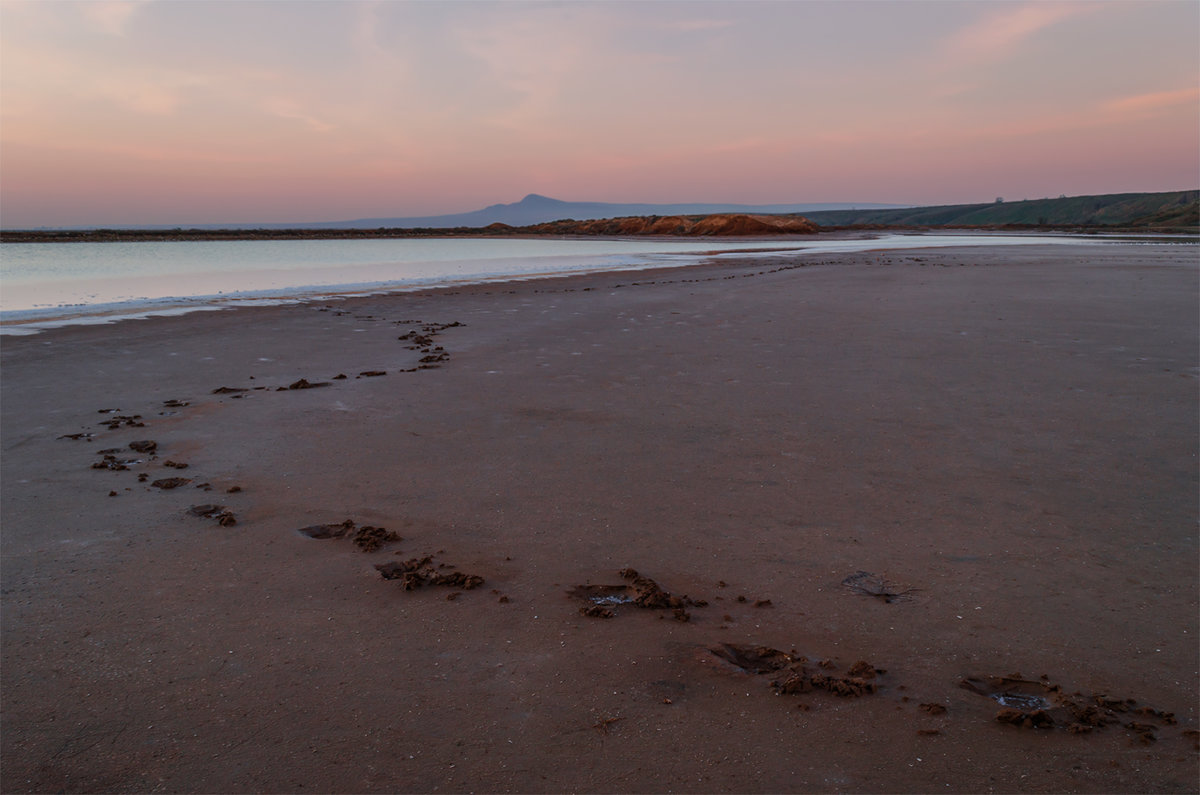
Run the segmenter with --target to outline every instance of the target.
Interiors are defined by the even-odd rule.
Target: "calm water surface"
[[[791,256],[848,251],[960,245],[1098,242],[1093,238],[1009,235],[886,235],[875,239],[777,238],[768,240],[560,239],[494,239],[486,238],[78,243],[9,243],[0,245],[0,333],[27,333],[63,323],[107,322],[117,318],[388,291],[412,290],[452,284],[588,272],[685,265],[723,256]]]

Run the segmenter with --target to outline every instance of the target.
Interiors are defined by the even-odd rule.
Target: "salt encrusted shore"
[[[821,255],[461,288],[302,305],[201,313],[4,338],[0,350],[0,581],[2,585],[0,787],[4,792],[789,791],[1194,792],[1197,769],[1198,266],[1195,246],[1061,245]]]

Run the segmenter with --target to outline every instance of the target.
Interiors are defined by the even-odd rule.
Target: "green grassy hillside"
[[[1200,190],[1174,192],[1113,194],[979,204],[925,207],[893,210],[844,210],[807,213],[806,217],[822,227],[867,225],[900,226],[1073,226],[1134,227],[1152,229],[1175,229],[1195,231],[1200,224]]]

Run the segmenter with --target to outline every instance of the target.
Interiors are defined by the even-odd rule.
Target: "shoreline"
[[[272,274],[268,281],[277,282],[276,268],[251,268],[240,274],[230,273],[224,290],[208,293],[222,283],[190,272],[113,276],[96,281],[75,281],[89,285],[88,302],[79,302],[84,292],[62,302],[72,290],[61,286],[57,305],[30,303],[29,285],[7,285],[6,298],[24,306],[0,311],[0,335],[25,335],[64,325],[89,324],[240,306],[307,302],[477,284],[494,284],[534,279],[567,277],[584,273],[617,273],[714,263],[741,255],[770,259],[792,256],[816,256],[840,250],[873,250],[872,241],[880,241],[880,250],[955,245],[963,241],[1001,241],[1028,244],[1088,241],[1109,244],[1126,238],[1011,235],[834,235],[822,236],[821,240],[796,238],[794,247],[780,248],[780,239],[761,238],[745,241],[745,248],[688,252],[651,252],[615,255],[632,259],[624,264],[594,261],[597,257],[608,260],[609,254],[542,257],[544,270],[522,273],[509,258],[486,261],[491,266],[513,272],[460,273],[457,260],[446,260],[443,274],[427,270],[428,263],[398,263],[386,269],[350,264],[293,272],[294,286],[257,284],[259,274]],[[1130,239],[1141,244],[1196,243],[1192,240],[1148,235]],[[403,278],[393,270],[414,267],[420,269]],[[462,261],[468,267],[479,267],[484,260]],[[678,258],[679,264],[664,266],[666,258]],[[141,294],[147,296],[135,299],[110,297]],[[99,298],[96,290],[103,290],[111,299]],[[163,291],[182,291],[178,296]]]
[[[824,254],[505,282],[69,327],[3,340],[2,419],[3,731],[0,773],[4,791],[985,791],[1190,792],[1198,773],[1196,544],[1197,265],[1192,250],[1114,244],[921,249]],[[423,560],[407,572],[425,579],[382,579],[378,565]],[[1012,709],[1052,721],[1028,729],[995,719]],[[296,532],[351,521],[342,538]],[[679,601],[646,610],[659,596],[627,568]],[[1095,723],[1071,729],[1088,705]]]

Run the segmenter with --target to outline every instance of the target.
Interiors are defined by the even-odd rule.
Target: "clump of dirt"
[[[297,532],[315,539],[350,538],[359,549],[365,552],[376,552],[386,544],[402,540],[398,534],[381,527],[366,525],[360,527],[352,520],[348,519],[340,523],[332,524],[316,525],[300,528]]]
[[[871,596],[889,604],[899,601],[909,601],[916,589],[906,588],[890,582],[875,574],[864,571],[859,571],[846,577],[841,584],[856,593]]]
[[[378,370],[367,370],[369,371],[364,371],[359,374],[359,377],[377,377],[386,375],[386,371]]]
[[[120,459],[112,454],[104,454],[101,460],[93,463],[90,468],[97,469],[105,469],[115,471],[122,471],[130,469],[128,464],[137,463],[137,459]]]
[[[1011,676],[969,677],[960,681],[960,687],[995,701],[1003,707],[995,716],[996,721],[1024,728],[1062,728],[1071,733],[1084,734],[1112,725],[1122,725],[1144,743],[1155,742],[1157,730],[1163,725],[1175,725],[1175,714],[1144,706],[1139,707],[1134,699],[1113,698],[1103,694],[1084,695],[1078,692],[1068,693],[1060,686],[1045,679],[1039,680],[1026,679],[1015,673]],[[1127,715],[1140,717],[1141,721],[1126,719]]]
[[[168,490],[182,486],[192,482],[191,479],[176,477],[171,478],[159,479],[151,482],[151,486],[159,489]]]
[[[171,460],[168,460],[163,463],[163,466],[170,468],[181,469],[187,469],[189,466],[189,464],[180,462],[176,462]]]
[[[329,381],[319,382],[310,382],[302,378],[286,387],[279,387],[277,391],[299,390],[325,387],[331,385]]]
[[[389,531],[382,527],[364,526],[357,529],[351,537],[352,542],[363,552],[375,552],[382,548],[385,544],[400,541],[401,537],[393,531]]]
[[[588,602],[589,606],[580,609],[581,614],[592,617],[609,618],[616,614],[611,607],[628,604],[643,609],[672,610],[674,619],[686,622],[692,616],[686,611],[688,607],[707,607],[707,602],[703,600],[694,600],[686,596],[675,596],[664,590],[653,580],[640,574],[630,567],[619,571],[621,577],[629,581],[628,585],[580,585],[567,592],[569,596]]]
[[[355,524],[352,520],[348,519],[339,524],[332,524],[314,525],[298,529],[297,532],[310,538],[317,539],[327,539],[344,537],[350,530],[354,528]]]
[[[824,672],[838,667],[832,660],[823,660],[816,664],[817,670],[810,669],[808,658],[765,646],[745,646],[725,643],[708,649],[714,655],[749,673],[757,675],[777,674],[771,685],[778,694],[797,694],[824,691],[843,697],[856,697],[876,693],[878,689],[876,678],[886,672],[865,661],[857,661],[842,675]]]
[[[141,415],[132,415],[130,416],[118,415],[99,423],[111,430],[115,430],[123,426],[128,427],[144,427]]]
[[[1045,710],[1038,709],[1031,712],[1026,712],[1011,708],[1006,708],[997,713],[995,717],[996,721],[1026,728],[1050,728],[1054,726],[1054,721]]]
[[[221,505],[209,504],[191,506],[187,511],[188,514],[198,517],[214,519],[220,526],[234,526],[237,522],[234,513]]]
[[[60,439],[85,440],[91,441],[94,435],[91,433],[77,433],[73,434],[65,434],[56,438]]]
[[[241,393],[249,391],[247,388],[239,388],[222,386],[213,390],[210,394],[226,394]]]
[[[397,561],[375,565],[382,578],[390,580],[399,580],[404,591],[415,590],[425,586],[439,586],[472,590],[483,584],[484,580],[481,576],[457,571],[438,571],[443,568],[454,568],[445,564],[435,564],[432,555],[419,558],[413,558],[407,561]]]
[[[711,653],[750,673],[757,674],[771,673],[788,667],[798,660],[791,654],[765,646],[743,646],[731,644],[723,644],[710,649]]]
[[[842,697],[855,697],[875,693],[877,689],[873,674],[870,678],[850,675],[840,676],[810,671],[802,665],[798,669],[794,667],[788,671],[787,675],[770,683],[778,694],[792,694],[812,692],[814,690],[824,690]]]
[[[419,360],[418,367],[401,372],[409,372],[419,369],[434,369],[440,364],[449,360],[449,355],[442,346],[434,346],[434,337],[440,332],[446,329],[463,326],[461,322],[456,322],[441,324],[423,324],[420,331],[411,330],[398,337],[400,341],[410,343],[404,347],[410,350],[417,350],[426,355]],[[396,325],[413,324],[418,324],[422,321],[406,321],[396,321]]]
[[[190,406],[189,402],[176,399],[171,399],[163,402],[163,407],[174,408],[180,408]]]
[[[132,451],[148,454],[152,454],[156,452],[157,448],[157,443],[152,440],[131,441],[128,446]]]

